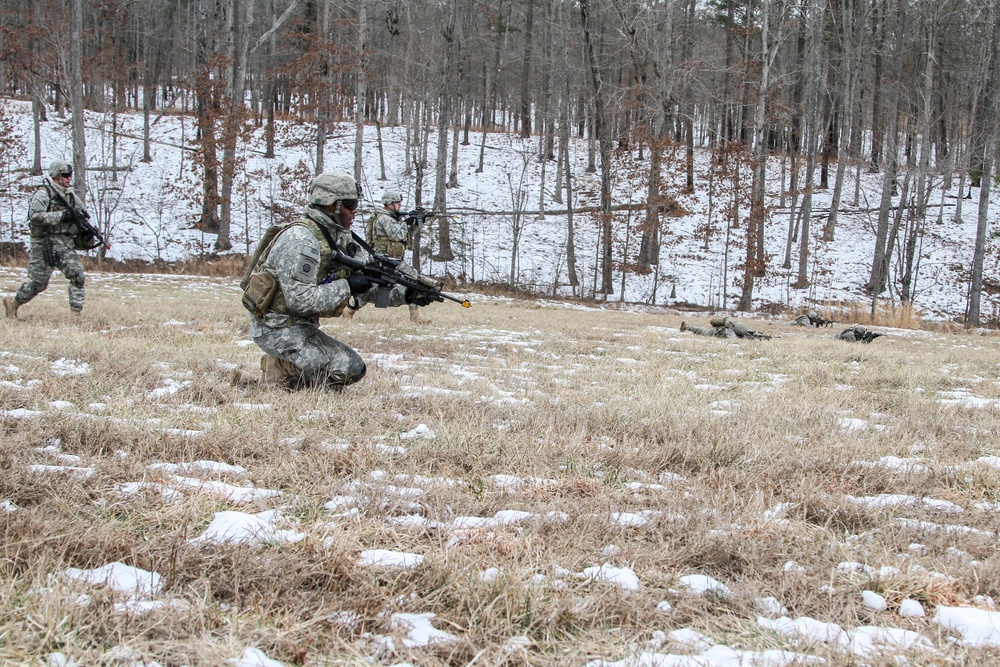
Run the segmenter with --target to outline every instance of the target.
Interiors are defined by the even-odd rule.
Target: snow
[[[610,583],[618,586],[628,592],[638,591],[640,587],[639,579],[635,572],[629,568],[619,568],[605,563],[604,565],[585,568],[580,575],[585,578]]]
[[[235,667],[284,667],[284,663],[271,659],[262,651],[256,648],[248,647],[244,651],[240,658],[229,659],[229,663]]]
[[[236,511],[223,511],[215,513],[212,521],[201,535],[191,540],[192,544],[234,544],[259,545],[267,543],[292,543],[300,541],[305,538],[305,534],[289,530],[279,529],[275,526],[282,520],[280,513],[275,511],[266,511],[253,515]]]
[[[424,561],[423,555],[382,549],[363,550],[359,557],[359,565],[366,567],[393,567],[407,569],[419,566]]]
[[[190,462],[182,462],[173,464],[169,463],[153,463],[146,466],[151,470],[158,470],[170,473],[179,473],[188,474],[196,472],[223,474],[244,474],[248,471],[243,467],[210,460],[198,460]]]
[[[509,281],[512,223],[509,215],[483,215],[483,211],[510,211],[514,195],[525,197],[530,214],[523,218],[523,241],[517,249],[518,283],[546,293],[557,280],[559,294],[567,294],[565,267],[553,261],[565,241],[566,218],[555,198],[551,164],[541,194],[541,164],[536,160],[537,139],[490,133],[482,172],[478,174],[479,142],[457,147],[459,187],[448,189],[448,209],[455,217],[452,236],[471,250],[449,263],[425,261],[424,271],[432,275],[467,275],[471,280]],[[111,257],[173,260],[210,251],[214,237],[203,238],[190,224],[198,215],[196,198],[176,198],[174,191],[198,191],[198,175],[177,145],[193,141],[193,118],[167,114],[152,129],[152,163],[141,163],[142,114],[119,113],[118,162],[130,166],[112,183],[107,172],[89,171],[88,186],[92,196],[102,197],[104,189],[121,188],[121,201],[108,213],[93,207],[98,222],[110,228]],[[664,191],[672,193],[686,213],[665,221],[659,267],[648,276],[629,274],[624,291],[625,302],[664,305],[686,301],[731,310],[740,296],[740,235],[726,248],[725,221],[719,213],[707,218],[710,154],[700,146],[695,149],[695,193],[683,194],[681,170],[663,168]],[[866,301],[862,287],[869,273],[875,240],[869,212],[856,211],[848,196],[839,217],[835,242],[822,241],[822,222],[812,225],[809,262],[811,286],[804,290],[792,288],[797,271],[779,268],[785,251],[788,210],[779,208],[781,161],[774,156],[767,162],[765,252],[771,258],[766,274],[755,285],[754,304],[783,303],[796,310],[818,302]],[[314,155],[309,126],[278,120],[276,159],[262,157],[263,128],[253,128],[246,142],[239,142],[235,190],[253,206],[233,206],[232,239],[235,251],[247,253],[273,219],[275,205],[296,207],[302,204],[306,183],[287,179],[278,168],[313,170]],[[928,318],[959,318],[965,311],[979,192],[973,188],[961,220],[955,220],[955,192],[942,193],[939,186],[929,191],[929,218],[943,221],[929,226],[920,246],[921,262],[914,284],[915,304]],[[414,176],[404,173],[406,127],[381,127],[387,182],[373,180],[379,164],[379,144],[375,126],[364,127],[362,218],[374,209],[383,188],[403,191],[405,209],[413,206]],[[2,100],[16,127],[12,137],[20,146],[20,160],[0,198],[0,224],[11,231],[3,240],[26,241],[22,213],[37,179],[27,175],[32,133],[30,102]],[[586,173],[586,139],[573,138],[572,158],[577,208],[597,206],[600,174]],[[325,153],[327,170],[353,172],[353,125],[331,127]],[[71,155],[70,129],[57,119],[40,124],[42,163]],[[616,170],[612,177],[612,198],[616,204],[641,204],[646,168]],[[111,163],[110,143],[102,134],[110,125],[108,116],[88,112],[87,142],[91,167]],[[592,274],[596,258],[581,249],[594,247],[600,230],[588,214],[577,214],[578,272]],[[844,191],[853,192],[855,179],[860,178],[860,201],[878,201],[883,175],[849,170]],[[630,237],[629,256],[637,253],[636,214],[618,212],[612,225],[615,239]],[[814,211],[828,209],[833,188],[813,190]],[[983,313],[996,312],[1000,296],[984,293]],[[429,173],[433,173],[437,132],[428,134]],[[987,263],[985,279],[997,282],[997,266]],[[997,256],[997,240],[990,238],[986,257]],[[616,263],[625,249],[619,241],[613,249]],[[525,183],[524,192],[511,192],[510,183]],[[990,220],[996,220],[997,202],[990,205]],[[748,218],[747,204],[741,204],[740,219]],[[544,203],[545,215],[535,214]]]
[[[148,571],[118,562],[114,562],[98,568],[87,570],[69,568],[62,574],[69,579],[81,581],[93,585],[103,585],[116,592],[134,595],[148,596],[159,594],[162,588],[161,577],[158,573]]]
[[[407,632],[402,644],[408,648],[416,648],[436,644],[455,642],[459,640],[458,636],[435,628],[431,622],[435,617],[435,613],[394,613],[390,620],[390,627],[395,630],[401,630]]]
[[[961,635],[961,643],[966,646],[973,647],[1000,647],[1000,612],[995,612],[965,607],[938,606],[933,617],[932,621],[944,629],[954,631]]]
[[[702,595],[711,593],[723,598],[731,596],[732,592],[729,587],[708,575],[696,574],[680,576],[678,581],[684,591],[697,595]]]

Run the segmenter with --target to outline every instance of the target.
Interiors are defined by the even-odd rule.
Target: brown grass
[[[218,665],[252,645],[287,664],[355,664],[377,654],[368,634],[389,635],[391,612],[436,613],[435,626],[461,637],[458,643],[381,655],[381,663],[555,665],[622,658],[657,631],[690,627],[740,649],[796,648],[788,639],[758,629],[754,598],[773,594],[797,617],[806,615],[850,628],[871,623],[917,630],[937,643],[944,657],[913,656],[916,663],[988,664],[994,652],[963,650],[943,639],[929,619],[936,605],[976,604],[975,595],[1000,596],[995,513],[975,510],[975,502],[1000,502],[1000,472],[969,462],[1000,452],[995,409],[944,405],[937,392],[964,390],[984,399],[1000,399],[995,339],[922,332],[855,346],[832,339],[836,331],[787,327],[774,320],[755,320],[750,327],[776,336],[772,341],[722,341],[679,332],[680,313],[584,310],[476,295],[469,311],[447,303],[429,307],[430,325],[413,325],[403,309],[364,308],[352,321],[329,321],[325,330],[358,349],[369,364],[368,378],[340,394],[239,389],[228,383],[233,366],[254,372],[260,351],[245,345],[247,325],[232,278],[94,274],[82,322],[70,322],[60,277],[13,322],[0,320],[0,379],[23,386],[0,385],[0,410],[37,409],[40,418],[0,418],[0,496],[21,508],[0,516],[0,662],[18,665],[64,650],[82,664],[111,663],[113,647],[127,646],[160,664]],[[218,497],[185,491],[182,502],[168,504],[155,491],[123,499],[114,490],[125,481],[170,482],[148,464],[205,459],[243,466],[248,473],[200,475],[208,479],[283,491],[282,497],[238,507]],[[116,595],[67,583],[59,574],[68,567],[94,568],[116,560],[164,575],[164,597],[185,605],[137,617],[113,612]],[[278,509],[306,539],[294,544],[208,548],[190,543],[219,511]],[[504,509],[530,511],[536,518],[517,524],[456,532],[443,526],[404,527],[391,520],[414,513],[444,524],[459,516],[491,517]],[[958,515],[916,505],[871,509],[847,498],[893,493],[951,501],[967,510]],[[371,547],[424,554],[425,564],[410,571],[359,567],[357,554]],[[56,443],[95,472],[85,479],[30,472],[29,465],[56,462],[39,448]],[[604,562],[634,570],[642,582],[637,593],[575,575]],[[676,593],[680,575],[709,574],[734,590],[728,599]],[[881,578],[837,572],[842,561],[899,567],[899,574]],[[358,515],[334,520],[323,504],[338,494],[359,497]],[[899,518],[968,526],[985,533],[949,533],[901,525]],[[864,464],[887,456],[920,457],[923,468],[903,471]],[[927,619],[901,619],[892,611],[908,596],[928,606]],[[891,612],[876,615],[859,601],[866,587],[886,595]],[[57,376],[51,367],[60,358],[90,365],[89,375]],[[919,324],[919,314],[889,313],[876,326]],[[851,659],[829,647],[798,648],[841,665]],[[405,440],[399,436],[423,423],[438,435],[434,440]],[[822,316],[841,320],[860,311],[832,303]],[[425,488],[413,502],[394,494],[388,485]],[[528,650],[507,652],[503,645],[516,634],[530,638]],[[504,490],[493,475],[523,477],[524,484]],[[625,525],[620,512],[646,516],[646,525]],[[0,270],[10,288],[23,270]],[[157,397],[152,392],[185,381],[176,392]],[[81,591],[94,596],[86,607],[73,602]],[[491,566],[501,572],[492,582],[479,577]],[[673,605],[670,615],[656,610],[661,599]],[[763,513],[787,502],[780,517]],[[426,485],[419,476],[455,482]]]

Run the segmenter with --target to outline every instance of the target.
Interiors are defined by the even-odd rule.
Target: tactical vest
[[[278,235],[293,225],[305,226],[316,237],[320,248],[320,256],[318,266],[319,275],[325,278],[324,283],[334,279],[345,278],[350,272],[346,268],[331,272],[331,259],[333,252],[329,242],[317,223],[305,217],[295,221],[273,225],[266,230],[249,261],[240,285],[244,292],[242,300],[244,307],[258,318],[263,317],[269,309],[287,315],[289,311],[277,280],[262,268]],[[332,311],[320,313],[315,317],[336,317],[342,314],[347,305],[346,301]]]
[[[57,225],[39,225],[29,220],[29,225],[30,235],[35,238],[40,238],[48,236],[53,233],[58,234],[68,234],[73,223],[61,223]],[[67,207],[56,197],[52,187],[46,181],[36,187],[36,190],[45,190],[48,200],[46,212],[58,212],[66,210]],[[64,193],[63,197],[69,202],[69,196]]]
[[[407,245],[399,241],[391,240],[385,236],[376,234],[375,230],[375,226],[378,219],[384,212],[379,211],[370,217],[366,225],[366,240],[377,252],[388,255],[393,258],[399,259],[403,258]]]

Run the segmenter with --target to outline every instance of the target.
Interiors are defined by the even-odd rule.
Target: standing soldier
[[[258,244],[241,284],[244,291],[243,303],[251,313],[251,337],[266,354],[260,359],[263,384],[291,389],[321,386],[338,389],[363,379],[367,366],[355,350],[320,331],[319,318],[339,316],[353,299],[358,306],[376,297],[378,290],[370,277],[337,264],[335,258],[338,252],[364,262],[369,262],[369,255],[353,238],[351,228],[359,203],[361,191],[354,178],[346,173],[323,173],[314,178],[309,188],[309,202],[299,220],[270,228]],[[433,298],[396,284],[390,291],[387,306],[398,306],[404,303],[426,305]]]
[[[369,220],[366,226],[366,234],[367,240],[376,251],[402,261],[410,240],[410,228],[401,214],[401,195],[395,191],[387,190],[383,194],[381,199],[384,209],[376,212]],[[421,316],[415,305],[411,304],[409,309],[411,321],[423,324],[429,323],[430,320]],[[405,263],[400,263],[400,269],[416,275],[416,271],[411,270]]]
[[[80,231],[74,221],[74,209],[85,218],[90,217],[76,197],[72,187],[72,166],[63,160],[54,160],[49,167],[48,176],[35,192],[29,204],[28,219],[30,230],[30,242],[29,261],[27,269],[28,280],[21,285],[14,296],[3,298],[7,318],[16,318],[19,307],[28,302],[47,288],[54,268],[59,268],[69,282],[68,299],[71,312],[78,318],[84,306],[84,270],[76,250],[76,239]]]

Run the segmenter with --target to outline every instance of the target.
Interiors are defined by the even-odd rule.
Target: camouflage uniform
[[[682,322],[680,327],[681,331],[689,331],[698,335],[711,336],[729,339],[734,338],[741,338],[769,340],[770,336],[751,331],[748,328],[743,322],[735,322],[726,316],[725,318],[715,318],[710,322],[712,328],[703,328],[686,324],[686,322]]]
[[[290,224],[277,235],[261,268],[277,280],[287,313],[271,309],[260,318],[251,316],[251,334],[254,341],[267,355],[262,361],[265,382],[284,375],[284,383],[293,388],[325,385],[338,388],[359,381],[366,373],[365,362],[353,349],[322,332],[319,325],[319,318],[340,315],[351,296],[347,271],[327,262],[327,266],[320,266],[323,253],[320,240],[310,227],[310,222],[325,228],[333,242],[331,255],[338,251],[362,261],[369,261],[369,254],[355,242],[350,232],[310,203],[304,211],[305,224]],[[390,292],[389,307],[405,304],[405,288],[397,284]],[[373,286],[356,297],[360,303],[375,300],[378,288]]]
[[[392,203],[401,202],[401,196],[395,191],[386,191],[382,197],[382,202],[385,208],[377,212],[369,222],[366,231],[369,243],[373,249],[390,257],[402,260],[410,242],[410,229],[404,220],[401,213],[388,208]],[[425,324],[430,321],[420,316],[415,305],[410,304],[409,308],[411,320]],[[419,275],[416,269],[402,261],[399,265],[399,270],[415,277]]]
[[[69,282],[68,297],[70,309],[77,314],[83,310],[85,274],[80,258],[75,249],[74,238],[78,232],[76,225],[64,219],[64,213],[68,208],[57,198],[56,193],[60,194],[71,207],[83,209],[71,188],[63,188],[54,177],[64,169],[72,171],[67,163],[56,161],[50,166],[49,175],[35,192],[30,201],[28,215],[30,226],[30,241],[29,262],[27,268],[28,280],[20,286],[13,298],[16,307],[8,307],[8,314],[32,299],[47,288],[54,268],[59,268]],[[50,253],[45,247],[50,244]]]
[[[877,333],[868,329],[865,325],[855,324],[841,332],[837,337],[837,339],[849,342],[856,342],[871,343],[874,339],[883,335],[882,333]]]
[[[370,242],[373,248],[377,251],[395,258],[401,259],[409,243],[409,229],[399,213],[385,209],[378,212],[373,223],[373,234]]]

